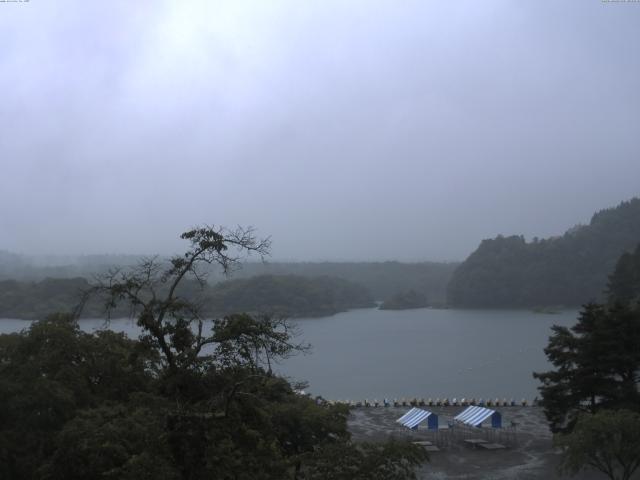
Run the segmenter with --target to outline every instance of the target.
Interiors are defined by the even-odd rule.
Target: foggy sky
[[[618,3],[596,0],[554,1],[299,1],[31,1],[27,3],[0,3],[0,249],[32,254],[171,253],[182,250],[178,234],[195,224],[252,225],[263,235],[272,235],[274,259],[315,260],[463,260],[482,239],[501,234],[559,235],[576,223],[586,223],[595,211],[640,194],[640,3]]]

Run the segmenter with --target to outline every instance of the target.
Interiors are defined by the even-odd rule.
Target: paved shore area
[[[537,407],[499,407],[494,409],[502,413],[503,427],[500,431],[489,428],[448,428],[446,424],[465,407],[420,407],[438,414],[440,425],[447,427],[436,433],[421,426],[417,431],[408,430],[394,421],[408,411],[411,407],[352,408],[348,426],[355,441],[383,441],[392,437],[430,443],[425,448],[437,447],[438,451],[430,451],[430,461],[420,469],[419,478],[455,480],[560,479],[569,477],[559,475],[557,469],[559,454],[553,447],[552,436],[541,408]],[[583,472],[573,478],[588,480],[603,479],[602,475],[596,472]],[[506,447],[505,448],[487,449],[475,444],[474,439]],[[516,424],[514,430],[512,422]]]

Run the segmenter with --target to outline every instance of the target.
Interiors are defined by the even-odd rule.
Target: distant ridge
[[[244,312],[255,314],[269,314],[288,317],[304,317],[327,316],[354,308],[374,307],[374,301],[365,287],[343,279],[330,277],[305,277],[290,275],[263,275],[242,279],[231,280],[207,286],[202,290],[194,279],[186,280],[178,291],[179,295],[200,305],[200,313],[209,318],[216,318],[233,313]],[[0,280],[0,318],[27,319],[41,319],[54,312],[71,312],[75,310],[83,292],[89,288],[89,282],[83,278],[59,279],[48,278],[38,282],[20,282],[13,280]],[[84,318],[105,318],[105,299],[95,297],[85,305],[81,313]],[[121,306],[111,312],[113,318],[130,316],[131,311]]]
[[[619,257],[624,253],[633,250],[640,242],[640,198],[634,198],[615,207],[602,210],[594,214],[589,225],[572,227],[563,236],[526,242],[522,236],[502,236],[482,241],[477,249],[455,270],[447,287],[447,300],[451,306],[461,307],[501,308],[506,307],[578,306],[590,300],[602,300],[608,276],[612,273]]]
[[[376,262],[264,262],[255,261],[242,264],[240,269],[233,272],[231,279],[240,279],[263,275],[296,275],[310,278],[326,276],[339,278],[362,285],[367,288],[375,300],[385,300],[398,293],[413,290],[427,297],[431,305],[443,305],[446,301],[446,287],[458,263],[448,262],[428,262],[406,263],[394,261]],[[126,268],[141,259],[143,255],[98,255],[66,257],[68,264],[63,264],[60,257],[56,258],[56,263],[52,265],[43,265],[37,258],[0,251],[0,280],[16,280],[22,282],[39,282],[47,278],[64,279],[74,279],[79,277],[90,279],[113,268]],[[211,269],[208,280],[211,285],[228,279],[219,270]]]

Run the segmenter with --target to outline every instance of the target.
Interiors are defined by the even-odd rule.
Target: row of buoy
[[[401,400],[395,399],[391,401],[385,398],[381,402],[376,399],[372,401],[367,400],[361,401],[341,400],[328,402],[334,404],[342,404],[354,407],[388,407],[392,406],[396,407],[437,406],[458,406],[465,407],[469,406],[494,407],[523,406],[528,406],[529,402],[524,398],[517,402],[512,398],[508,401],[505,397],[502,400],[498,398],[485,400],[481,398],[477,400],[475,398],[469,399],[464,398],[460,399],[454,398],[450,400],[447,398],[442,399],[438,398],[434,400],[430,398],[426,401],[424,398],[416,399],[418,398],[408,399],[402,398]],[[537,402],[534,400],[533,405]]]

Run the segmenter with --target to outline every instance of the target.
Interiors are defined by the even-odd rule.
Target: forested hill
[[[369,291],[363,286],[336,277],[305,277],[293,275],[261,275],[243,279],[232,280],[216,284],[206,291],[203,304],[207,312],[212,316],[221,316],[238,312],[263,313],[295,317],[332,315],[339,312],[354,308],[372,307],[374,303]]]
[[[233,272],[233,279],[242,279],[262,275],[296,275],[312,278],[324,276],[339,278],[365,286],[376,300],[385,300],[399,293],[413,290],[427,297],[431,305],[440,305],[446,303],[446,286],[458,263],[428,262],[405,263],[392,261],[380,262],[264,262],[255,261],[244,263],[238,270]],[[100,255],[44,257],[30,257],[0,250],[0,280],[17,280],[21,282],[40,282],[47,278],[65,279],[84,278],[92,278],[96,275],[103,274],[113,268],[128,268],[138,263],[144,257],[140,255]],[[219,270],[211,269],[209,279],[211,284],[228,280]]]
[[[234,278],[244,278],[259,275],[295,275],[309,277],[329,276],[344,279],[366,287],[376,300],[385,300],[399,293],[413,290],[427,297],[431,305],[440,305],[446,303],[446,287],[458,263],[433,262],[425,262],[407,263],[392,261],[384,262],[269,262],[265,263],[257,262],[243,264],[242,268],[233,274]]]
[[[262,313],[291,317],[314,316],[325,316],[355,308],[372,307],[374,302],[366,287],[339,278],[325,277],[305,277],[289,275],[264,275],[249,278],[221,282],[201,289],[195,280],[185,281],[179,290],[180,295],[199,304],[203,315],[217,317],[239,312]],[[37,282],[20,282],[13,280],[0,281],[0,318],[41,319],[53,312],[72,312],[78,306],[82,291],[89,289],[89,283],[85,278],[62,279],[48,279]],[[104,300],[95,297],[84,306],[82,317],[99,318],[105,315]],[[120,317],[130,315],[129,309],[121,307],[112,312],[112,316]]]
[[[454,272],[447,289],[447,298],[450,305],[461,307],[526,307],[549,306],[578,306],[589,300],[601,300],[606,286],[608,275],[613,271],[617,260],[623,253],[633,250],[640,242],[640,198],[635,198],[612,208],[594,214],[589,225],[573,227],[562,236],[528,242],[521,236],[499,236],[495,239],[483,240],[480,245]]]

